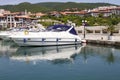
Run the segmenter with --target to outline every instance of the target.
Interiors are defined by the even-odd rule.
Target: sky
[[[33,3],[46,2],[80,2],[78,3],[82,2],[87,3],[85,2],[90,3],[102,2],[115,4],[120,5],[120,0],[0,0],[0,5],[14,4],[18,4],[22,2],[28,2]]]

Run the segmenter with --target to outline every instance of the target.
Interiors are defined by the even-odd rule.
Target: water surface
[[[10,42],[0,41],[0,80],[120,80],[120,55],[120,49],[118,48],[93,45],[76,45],[63,46],[59,46],[39,47],[20,47],[16,46],[13,42]]]

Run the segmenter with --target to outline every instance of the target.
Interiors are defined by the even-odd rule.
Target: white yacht
[[[10,31],[1,31],[0,34],[0,39],[6,40],[7,39],[7,35],[8,36],[11,34]]]
[[[26,27],[16,28],[12,28],[8,30],[4,31],[1,31],[0,34],[0,38],[3,40],[9,40],[11,39],[7,36],[14,35],[22,35],[20,34],[24,35],[22,34],[28,34],[25,32],[26,30],[29,31],[31,33],[36,32],[34,33],[41,31],[45,30],[45,29],[42,25],[38,24],[34,25],[33,25]],[[36,26],[37,26],[37,28],[33,27]],[[32,27],[32,28],[31,29],[31,27]]]
[[[52,25],[54,26],[50,26],[45,30],[47,31],[38,32],[34,33],[30,33],[27,31],[26,30],[25,34],[17,35],[13,35],[9,36],[12,40],[20,46],[42,46],[57,45],[61,45],[76,44],[81,43],[81,39],[77,34],[73,26],[63,25]]]
[[[3,40],[9,40],[11,38],[7,37],[11,35],[15,34],[13,35],[24,33],[22,32],[26,29],[22,29],[18,28],[19,29],[12,29],[5,31],[1,31],[0,34],[0,38]]]

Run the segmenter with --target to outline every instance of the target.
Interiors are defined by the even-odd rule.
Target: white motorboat
[[[56,45],[61,45],[76,44],[81,43],[81,39],[77,34],[73,26],[63,25],[52,25],[54,26],[50,26],[45,30],[47,31],[38,32],[34,33],[30,33],[27,31],[26,30],[25,34],[17,35],[13,35],[9,36],[12,40],[20,46],[41,46]]]
[[[8,35],[9,37],[10,32],[8,31],[1,31],[0,34],[0,38],[6,40],[7,38]]]
[[[3,40],[8,40],[11,39],[7,36],[13,35],[14,33],[14,35],[18,34],[22,34],[25,29],[19,29],[21,28],[17,29],[12,29],[5,31],[1,31],[0,34],[0,38]]]
[[[30,33],[33,33],[34,32],[36,33],[37,32],[45,30],[45,28],[42,25],[38,24],[34,26],[37,26],[37,28],[34,27],[32,24],[31,27],[21,27],[21,28],[13,28],[6,31],[2,31],[0,32],[0,37],[2,40],[10,40],[10,38],[8,36],[10,36],[10,35],[21,35],[22,34],[23,35],[23,34],[28,34],[25,31],[27,30],[27,31],[29,31]],[[31,27],[33,27],[31,28]],[[25,33],[24,32],[25,32]]]

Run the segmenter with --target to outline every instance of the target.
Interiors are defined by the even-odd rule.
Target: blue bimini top
[[[57,32],[66,31],[71,28],[71,26],[65,25],[52,25],[54,26],[50,26],[45,29],[48,31],[52,31]],[[76,30],[75,32],[74,26],[69,32],[72,34],[77,35]]]

